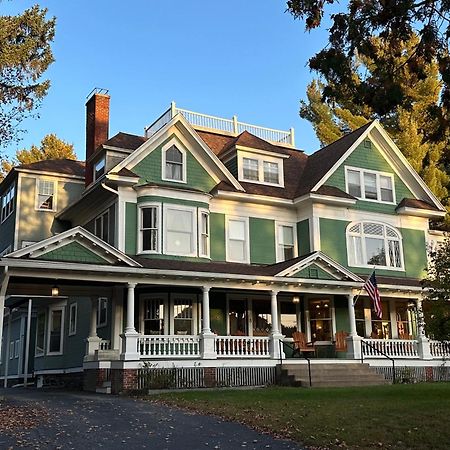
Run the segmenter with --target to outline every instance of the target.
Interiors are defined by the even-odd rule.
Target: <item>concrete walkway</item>
[[[40,408],[49,412],[49,419],[35,427],[27,430],[9,430],[0,433],[0,449],[21,448],[46,449],[127,449],[131,450],[144,448],[177,450],[200,449],[271,449],[280,450],[295,449],[300,450],[299,446],[291,442],[277,439],[259,433],[239,424],[227,422],[214,417],[192,414],[154,403],[122,397],[50,390],[46,391],[31,389],[0,390],[0,394],[4,399],[0,406],[19,406],[24,409],[29,408]]]

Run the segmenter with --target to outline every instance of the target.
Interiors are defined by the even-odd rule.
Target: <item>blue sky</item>
[[[127,2],[96,0],[63,1],[51,0],[39,3],[58,19],[53,48],[55,61],[46,74],[53,84],[40,110],[40,118],[27,120],[24,125],[28,131],[21,142],[8,147],[7,154],[12,155],[16,149],[36,144],[48,133],[55,133],[61,138],[74,144],[78,157],[84,159],[86,95],[95,87],[108,88],[111,96],[110,136],[120,131],[138,134],[168,107],[173,99],[179,107],[208,114],[231,118],[235,113],[241,121],[279,129],[295,128],[297,147],[310,152],[318,149],[318,142],[310,124],[298,116],[299,100],[305,97],[306,86],[313,76],[306,65],[309,57],[324,46],[327,37],[324,29],[305,34],[303,24],[285,12],[285,0],[230,0],[219,2],[198,0],[182,1],[131,0]],[[0,14],[15,14],[37,2],[15,0],[0,2]]]

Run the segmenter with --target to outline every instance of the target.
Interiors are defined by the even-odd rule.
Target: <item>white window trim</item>
[[[175,204],[168,203],[163,205],[163,253],[169,255],[177,256],[196,257],[197,255],[197,251],[198,241],[197,236],[198,232],[197,217],[197,207],[184,206]],[[190,254],[180,253],[174,253],[176,252],[169,253],[167,250],[167,230],[166,226],[167,222],[167,211],[170,209],[180,211],[187,211],[191,212],[192,222],[192,246]]]
[[[105,216],[108,216],[108,220],[106,222],[107,227],[108,231],[108,237],[107,241],[109,241],[110,235],[109,237],[110,227],[110,212],[109,208],[108,208],[100,214],[95,217],[94,220],[94,235],[98,237],[103,240],[103,233],[105,225]],[[101,218],[101,224],[100,237],[97,233],[97,219]]]
[[[35,193],[35,210],[37,211],[50,212],[55,212],[57,209],[57,199],[58,181],[53,179],[45,178],[36,178]],[[53,194],[52,209],[42,208],[39,205],[39,188],[40,184],[42,181],[51,182],[53,183]]]
[[[64,348],[64,330],[65,310],[64,306],[53,306],[49,308],[48,320],[47,333],[47,340],[46,344],[47,350],[46,355],[51,356],[62,355]],[[52,325],[52,312],[58,310],[62,311],[61,316],[61,328],[60,347],[60,351],[56,352],[50,352],[50,337]]]
[[[231,216],[227,216],[225,225],[226,245],[226,261],[231,262],[245,263],[248,264],[250,263],[250,252],[249,229],[249,217]],[[234,260],[230,258],[229,240],[229,220],[236,220],[243,221],[245,225],[245,244],[244,249],[245,257],[243,261],[238,260]]]
[[[1,223],[5,222],[13,213],[15,208],[14,207],[14,198],[16,197],[17,193],[15,186],[15,183],[12,183],[0,198],[0,213]],[[3,199],[12,191],[14,191],[14,194],[11,200],[12,200],[12,204],[11,209],[7,215],[3,217]]]
[[[109,299],[106,297],[98,297],[97,302],[97,313],[96,326],[97,328],[101,328],[106,326],[108,322],[108,309]],[[106,311],[105,318],[104,322],[100,322],[100,316],[101,318],[100,309],[101,305],[104,300],[106,300]]]
[[[402,235],[398,229],[386,223],[366,220],[367,221],[354,221],[347,225],[346,232],[347,258],[348,264],[351,267],[356,267],[387,270],[394,271],[405,271],[403,247],[402,241],[403,241]],[[348,229],[357,224],[361,224],[362,233],[358,235],[365,238],[366,235],[363,231],[363,223],[369,223],[381,225],[385,228],[383,229],[390,228],[398,235],[400,258],[401,267],[375,265],[361,264],[356,264],[356,254],[352,254],[350,241],[352,236],[359,236],[355,233],[350,233]],[[384,240],[385,249],[388,249],[388,243],[389,239],[386,235],[386,231],[384,231],[384,236],[377,237]],[[366,250],[366,245],[362,241],[362,251],[363,259],[367,261]],[[389,261],[389,252],[386,252],[386,261]]]
[[[349,170],[359,172],[360,178],[361,197],[357,197],[358,199],[369,202],[376,203],[386,204],[391,205],[396,205],[395,179],[393,174],[385,172],[377,171],[366,169],[350,166],[345,166],[345,176],[346,192],[349,193],[349,179],[348,172]],[[376,175],[377,193],[377,199],[369,199],[365,198],[364,177],[364,173]],[[389,177],[391,180],[393,198],[393,202],[383,201],[381,199],[381,191],[380,176]]]
[[[161,177],[163,181],[167,181],[176,183],[180,183],[187,184],[187,153],[181,144],[176,139],[172,139],[162,147],[161,152],[162,152],[161,159]],[[173,145],[181,152],[182,156],[182,180],[177,180],[166,177],[166,151],[170,149]]]
[[[76,335],[77,331],[77,314],[78,306],[76,302],[75,303],[71,303],[69,306],[69,319],[68,326],[69,330],[68,331],[68,335],[71,336]],[[74,328],[73,330],[71,329],[72,317],[74,317]]]
[[[277,263],[280,262],[284,261],[284,260],[280,247],[279,237],[278,232],[278,228],[281,226],[285,226],[292,227],[293,229],[293,242],[294,248],[293,255],[294,258],[298,256],[297,232],[297,228],[295,223],[289,222],[283,222],[275,221],[275,232],[276,254],[276,259]]]
[[[138,254],[161,254],[162,223],[162,207],[161,203],[151,202],[146,202],[144,203],[138,204],[138,211],[137,236],[137,250]],[[141,226],[142,228],[142,209],[149,207],[156,207],[157,211],[157,228],[158,232],[157,241],[157,250],[142,250],[143,243],[142,234]]]
[[[258,154],[258,153],[245,152],[240,150],[238,153],[238,180],[251,183],[264,185],[280,187],[284,187],[284,177],[283,162],[283,158],[279,158],[271,156]],[[245,158],[253,159],[258,161],[258,180],[249,180],[244,177],[243,162],[244,157]],[[278,164],[279,172],[279,183],[270,183],[264,181],[264,162],[274,163]]]
[[[211,232],[210,217],[210,213],[207,209],[203,208],[199,208],[198,211],[197,224],[198,222],[198,255],[199,257],[210,258],[210,252]],[[208,232],[207,247],[207,251],[206,253],[202,253],[202,214],[206,214],[208,217]]]

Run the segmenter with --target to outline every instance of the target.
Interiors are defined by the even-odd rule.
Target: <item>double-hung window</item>
[[[45,340],[46,313],[44,312],[40,312],[37,317],[36,328],[36,332],[35,355],[37,356],[41,356],[44,354]]]
[[[277,233],[277,262],[288,260],[294,258],[296,255],[295,243],[296,245],[294,224],[285,224],[277,223],[276,227],[277,227],[276,233]]]
[[[247,158],[243,157],[243,176],[244,180],[251,181],[259,181],[259,162],[257,159]]]
[[[394,269],[401,269],[403,266],[403,261],[401,237],[398,231],[391,226],[379,223],[365,222],[351,223],[347,229],[348,260],[350,266],[363,266],[370,267],[379,266]]]
[[[347,192],[357,198],[364,200],[386,203],[395,203],[394,179],[392,174],[366,170],[350,167],[346,167],[346,176]]]
[[[236,262],[249,263],[248,235],[248,220],[244,218],[233,217],[229,217],[227,224],[227,261]]]
[[[275,184],[279,184],[279,164],[274,162],[265,161],[263,162],[264,176],[264,182],[266,183]]]
[[[160,205],[147,205],[140,208],[140,251],[146,253],[160,253],[160,224],[161,220],[160,213]]]
[[[272,156],[249,153],[239,154],[238,166],[239,180],[260,184],[265,184],[279,186],[283,187],[283,165],[282,158]]]
[[[43,180],[37,179],[37,187],[36,210],[42,210],[55,211],[55,182],[50,180]]]
[[[107,315],[108,305],[108,299],[105,297],[99,297],[97,301],[97,328],[102,327],[107,325],[107,319],[108,313]]]
[[[109,243],[109,211],[106,211],[95,219],[94,228],[94,234],[98,237],[104,241]]]
[[[186,153],[182,151],[175,145],[171,145],[168,149],[163,149],[163,168],[164,174],[163,178],[166,180],[180,182],[186,182]]]
[[[13,212],[14,206],[15,187],[13,183],[6,191],[3,195],[1,201],[1,222],[5,221],[11,214]]]
[[[210,257],[210,247],[209,243],[210,239],[210,233],[209,214],[207,210],[201,210],[200,208],[199,213],[199,257]]]
[[[166,254],[188,256],[196,256],[197,243],[196,216],[196,208],[165,205],[164,210],[164,249]]]
[[[53,355],[62,354],[63,348],[64,324],[64,307],[54,307],[50,308],[49,315],[48,338],[47,349],[47,355]]]

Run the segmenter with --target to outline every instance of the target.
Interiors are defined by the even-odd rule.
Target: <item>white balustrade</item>
[[[295,146],[293,129],[286,131],[263,127],[237,121],[236,116],[232,119],[228,119],[195,112],[189,110],[177,108],[173,103],[172,107],[165,111],[158,119],[145,129],[145,133],[146,137],[150,137],[171,120],[178,113],[184,116],[189,123],[195,127],[202,128],[208,130],[217,130],[235,135],[242,133],[243,131],[247,131],[260,138],[277,144]]]
[[[111,350],[111,342],[110,340],[106,340],[102,339],[99,344],[99,350]]]
[[[265,357],[270,357],[270,337],[231,336],[217,336],[215,342],[217,357],[235,358],[244,357],[256,357],[260,358]]]
[[[431,355],[435,358],[437,358],[450,357],[450,341],[440,341],[430,340],[430,347]]]
[[[160,335],[140,335],[138,338],[137,350],[141,358],[167,358],[190,357],[200,357],[200,336]]]
[[[363,339],[363,352],[364,357],[383,358],[383,353],[390,357],[401,358],[417,358],[419,357],[417,340],[398,340],[394,339],[390,340],[378,339]],[[366,343],[370,345],[364,345]]]

